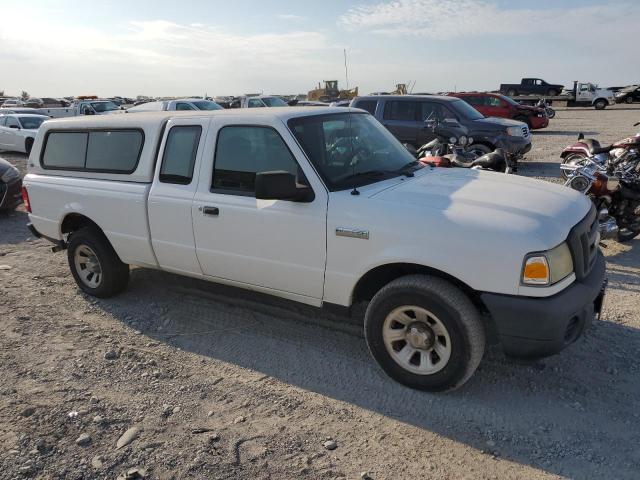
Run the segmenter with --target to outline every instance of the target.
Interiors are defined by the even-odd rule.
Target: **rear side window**
[[[194,110],[196,109],[189,104],[187,103],[177,103],[176,106],[176,110],[179,111],[183,111]]]
[[[385,106],[384,113],[384,119],[389,120],[414,121],[418,118],[418,103],[411,101],[388,101]]]
[[[41,161],[43,168],[79,170],[120,173],[132,173],[136,168],[142,149],[144,138],[142,132],[138,130],[100,130],[98,131],[50,132],[47,135]]]
[[[192,181],[195,162],[202,129],[200,126],[175,126],[169,131],[163,155],[162,164],[159,177],[161,182],[168,183],[188,185]]]
[[[255,192],[255,177],[257,172],[278,171],[286,171],[296,176],[299,183],[307,183],[292,154],[278,133],[273,129],[268,127],[248,126],[229,126],[221,129],[219,133],[216,148],[212,185],[212,189],[232,194],[253,196]]]
[[[362,100],[357,102],[356,101],[355,108],[359,108],[365,110],[371,114],[371,115],[375,115],[375,112],[377,104],[377,100]]]

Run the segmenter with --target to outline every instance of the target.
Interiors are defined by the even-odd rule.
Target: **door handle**
[[[219,215],[219,207],[205,206],[201,209],[204,215],[217,216]]]

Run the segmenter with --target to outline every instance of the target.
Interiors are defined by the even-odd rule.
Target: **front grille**
[[[581,280],[588,276],[596,261],[598,252],[599,229],[599,225],[595,206],[592,206],[589,212],[570,232],[567,240],[573,259],[575,273],[577,280]]]
[[[523,135],[525,138],[529,136],[529,130],[527,126],[523,126],[522,129]]]

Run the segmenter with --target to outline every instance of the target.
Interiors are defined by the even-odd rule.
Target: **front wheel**
[[[625,101],[628,104],[632,104],[633,102],[633,98],[630,96],[626,98]]]
[[[600,99],[595,102],[594,103],[594,108],[597,110],[601,110],[605,109],[608,104],[608,103],[606,100]]]
[[[86,227],[71,234],[68,244],[67,252],[70,269],[77,284],[82,290],[90,295],[101,298],[111,297],[125,289],[128,283],[129,275],[129,266],[123,263],[103,233],[96,228]]]
[[[583,154],[571,154],[563,159],[560,169],[561,177],[566,180],[568,177],[570,172],[583,165],[584,165],[586,158]],[[566,166],[568,168],[562,168]]]
[[[633,230],[625,228],[621,228],[618,232],[617,237],[617,241],[621,243],[629,242],[635,238],[639,235],[640,235],[640,230]]]
[[[483,144],[473,144],[467,148],[467,152],[474,155],[476,159],[491,152],[492,150],[491,148]]]
[[[393,281],[379,291],[370,302],[365,315],[365,335],[371,354],[383,370],[394,380],[412,388],[428,391],[447,391],[460,387],[472,376],[481,361],[485,347],[485,331],[479,313],[468,297],[452,284],[440,278],[423,275],[410,275]]]
[[[553,119],[555,117],[556,113],[554,109],[549,107],[546,107],[545,112],[546,110],[546,114],[549,119]]]

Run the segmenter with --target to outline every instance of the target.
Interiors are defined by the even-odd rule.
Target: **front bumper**
[[[605,279],[605,259],[600,251],[590,274],[582,280],[573,284],[554,296],[541,298],[524,297],[485,293],[481,294],[481,298],[492,316],[503,348],[506,354],[519,357],[541,357],[556,354],[578,339],[591,323],[594,316],[599,316],[606,284]]]
[[[22,203],[22,180],[17,180],[7,184],[0,183],[0,210],[11,209],[15,208]]]
[[[501,148],[513,155],[517,155],[521,156],[527,153],[531,150],[532,146],[530,133],[527,137],[522,137],[510,136],[504,135],[497,138],[494,144],[495,144],[497,148]]]

